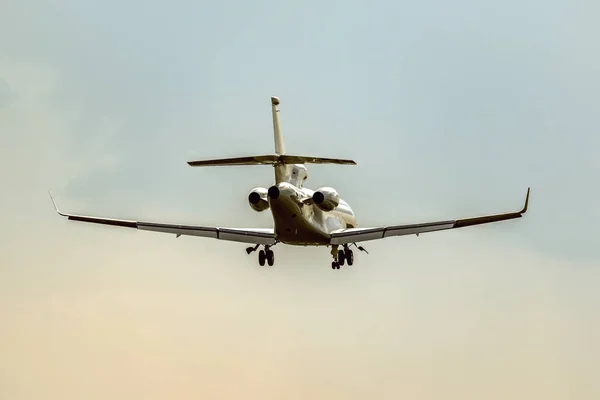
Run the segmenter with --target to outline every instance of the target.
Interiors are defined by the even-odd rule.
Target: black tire
[[[333,260],[331,265],[332,269],[336,269],[339,268],[336,262],[334,261]]]
[[[267,261],[269,266],[273,266],[274,264],[274,253],[272,250],[268,250],[266,253],[266,255]]]
[[[266,255],[264,250],[260,250],[258,255],[259,261],[260,266],[264,266],[265,264]]]
[[[354,259],[353,255],[353,251],[349,249],[347,249],[345,255],[346,260],[348,265],[351,266],[353,265]]]
[[[345,261],[345,255],[344,250],[339,250],[338,253],[338,261],[339,265],[343,266]]]

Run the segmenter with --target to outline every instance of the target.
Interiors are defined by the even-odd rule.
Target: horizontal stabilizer
[[[188,163],[189,165],[194,167],[207,166],[231,166],[254,165],[274,165],[278,163],[279,156],[275,155],[264,155],[260,156],[253,156],[241,157],[227,158],[206,160],[190,161]]]
[[[319,157],[297,156],[291,155],[283,155],[279,157],[281,158],[283,164],[328,164],[351,165],[356,165],[356,161],[345,159],[325,158]]]
[[[328,164],[351,165],[356,165],[356,161],[345,159],[341,159],[303,156],[285,155],[277,155],[269,155],[251,156],[230,158],[214,159],[209,160],[189,161],[188,165],[195,167],[208,166],[233,166],[256,165],[275,165],[298,164]]]

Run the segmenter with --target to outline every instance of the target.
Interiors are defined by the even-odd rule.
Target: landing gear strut
[[[258,256],[259,265],[264,267],[266,261],[269,266],[274,266],[274,252],[269,248],[273,245],[264,245],[264,250],[262,249],[259,251]],[[261,245],[257,245],[254,247],[250,247],[246,248],[247,255],[257,250]]]
[[[332,269],[338,269],[340,268],[340,264],[338,261],[339,257],[339,253],[340,253],[343,251],[341,250],[338,251],[338,245],[333,245],[331,251],[331,255],[333,256],[334,260],[333,260],[331,265]]]

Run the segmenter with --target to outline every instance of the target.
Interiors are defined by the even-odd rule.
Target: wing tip
[[[51,189],[48,189],[48,193],[52,202],[56,212],[58,213],[59,211],[56,203],[51,191]]]
[[[55,210],[57,213],[58,214],[62,216],[68,216],[60,211],[58,207],[54,197],[50,189],[48,189],[48,192],[52,202]]]
[[[528,205],[530,196],[530,187],[528,187],[525,201],[523,209],[520,212],[520,214],[524,214],[526,213],[528,209]]]

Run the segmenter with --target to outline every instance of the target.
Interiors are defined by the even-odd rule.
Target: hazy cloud
[[[5,80],[0,78],[0,108],[8,105],[14,101],[16,100],[16,95],[11,89],[9,85]]]

